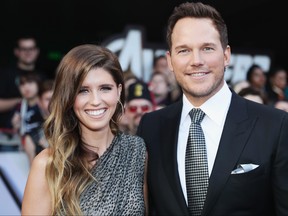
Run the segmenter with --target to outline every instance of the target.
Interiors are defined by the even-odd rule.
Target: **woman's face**
[[[273,85],[281,89],[284,89],[286,87],[287,83],[287,75],[286,71],[282,70],[278,71],[272,78],[272,81]]]
[[[260,68],[256,68],[253,72],[251,79],[251,85],[257,88],[264,88],[266,83],[266,77],[264,71]]]
[[[150,85],[150,89],[154,94],[156,96],[164,96],[168,94],[169,92],[169,85],[164,76],[166,76],[163,74],[157,74],[156,76],[155,74],[151,80]]]
[[[96,68],[98,69],[93,69],[89,72],[84,80],[76,97],[73,108],[76,115],[79,121],[80,126],[83,133],[93,131],[99,131],[109,129],[109,123],[115,111],[121,92],[122,88],[121,83],[118,87],[113,78],[107,71],[102,68]]]

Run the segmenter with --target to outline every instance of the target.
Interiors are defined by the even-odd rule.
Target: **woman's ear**
[[[122,90],[122,85],[120,83],[118,86],[118,97],[120,98]]]

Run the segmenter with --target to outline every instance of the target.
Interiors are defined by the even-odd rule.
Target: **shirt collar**
[[[206,116],[216,123],[217,125],[221,126],[225,120],[226,115],[228,111],[229,105],[230,107],[231,98],[232,94],[226,82],[227,81],[224,81],[224,85],[222,87],[218,92],[199,107],[200,108],[205,112]],[[189,117],[189,113],[194,106],[188,101],[187,97],[183,94],[183,105],[180,124],[181,124]]]

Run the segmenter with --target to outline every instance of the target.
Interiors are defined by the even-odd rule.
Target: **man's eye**
[[[211,50],[212,52],[213,48],[211,47],[204,47],[204,49],[202,50],[206,51],[210,51]]]
[[[178,51],[180,52],[178,53],[185,53],[189,51],[187,49],[183,49]]]

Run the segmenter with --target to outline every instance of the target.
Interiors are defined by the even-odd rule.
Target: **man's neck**
[[[28,64],[30,65],[27,64],[19,63],[17,64],[19,68],[23,70],[30,71],[34,70],[35,66],[34,64]]]

